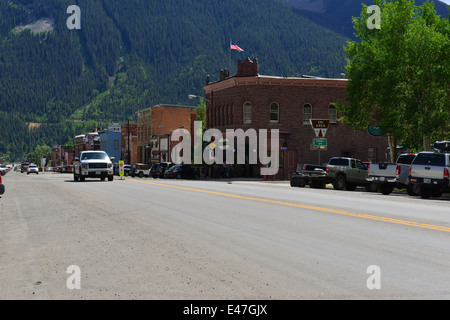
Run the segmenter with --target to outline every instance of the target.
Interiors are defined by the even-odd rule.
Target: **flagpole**
[[[232,52],[231,46],[231,42],[232,42],[230,38],[229,47],[229,71],[231,75],[231,63],[232,65],[231,56],[231,50]]]

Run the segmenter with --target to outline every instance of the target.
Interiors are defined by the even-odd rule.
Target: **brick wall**
[[[289,78],[258,76],[253,77],[233,77],[214,83],[208,84],[205,88],[207,103],[207,127],[220,129],[223,133],[227,129],[279,129],[281,138],[280,145],[294,152],[297,164],[319,162],[318,150],[311,150],[311,145],[315,134],[310,124],[304,124],[304,106],[309,103],[312,107],[312,118],[329,119],[329,108],[332,103],[345,100],[345,88],[346,80],[340,79],[300,78]],[[364,161],[369,161],[369,147],[376,151],[374,161],[384,161],[386,150],[388,146],[386,137],[375,137],[366,132],[355,130],[342,123],[338,122],[330,125],[326,135],[328,142],[327,150],[320,151],[320,162],[324,163],[334,156],[346,156],[358,158]],[[279,123],[270,122],[270,106],[275,101],[279,107]],[[243,107],[246,102],[250,102],[252,108],[250,125],[243,122]]]

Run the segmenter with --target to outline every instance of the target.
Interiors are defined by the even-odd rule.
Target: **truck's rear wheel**
[[[389,195],[393,190],[393,186],[385,183],[384,183],[382,184],[381,184],[379,189],[382,194],[385,195]]]
[[[344,174],[343,176],[342,174],[337,176],[333,184],[334,189],[337,190],[344,190],[346,187],[347,183]]]
[[[407,191],[408,195],[413,196],[418,196],[420,193],[420,189],[419,185],[409,183],[407,187]]]
[[[377,184],[372,182],[369,183],[365,186],[366,190],[366,191],[371,192],[377,192],[378,188]]]
[[[420,188],[420,190],[419,194],[422,199],[426,199],[430,198],[431,194],[432,196],[432,191],[428,188],[427,187],[422,185]]]

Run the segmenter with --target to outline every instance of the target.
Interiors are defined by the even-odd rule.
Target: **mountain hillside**
[[[343,48],[347,38],[318,25],[295,13],[291,7],[280,0],[211,0],[207,1],[189,0],[150,0],[146,1],[100,0],[76,0],[81,12],[81,30],[69,30],[65,24],[70,15],[65,12],[74,1],[64,0],[30,1],[26,0],[0,1],[0,129],[0,153],[12,159],[20,158],[39,144],[64,143],[76,134],[95,123],[120,122],[132,118],[137,110],[159,103],[188,104],[197,103],[187,99],[188,94],[202,95],[206,74],[216,79],[221,68],[230,68],[232,74],[236,72],[236,60],[247,57],[260,59],[260,73],[287,76],[299,76],[303,74],[336,77],[343,71],[345,60]],[[230,39],[246,51],[242,53],[229,50]],[[30,131],[29,122],[41,124]]]

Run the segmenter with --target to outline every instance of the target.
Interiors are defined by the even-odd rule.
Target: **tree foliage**
[[[430,141],[450,138],[450,103],[449,81],[450,77],[449,32],[449,18],[442,19],[436,15],[433,4],[427,2],[420,6],[414,5],[414,0],[394,0],[390,2],[383,0],[373,2],[381,8],[381,29],[369,29],[366,22],[370,15],[367,11],[367,6],[363,5],[361,16],[353,20],[356,35],[361,41],[349,42],[345,50],[348,58],[347,73],[349,80],[347,87],[347,101],[338,105],[342,121],[362,130],[366,129],[369,123],[376,122],[382,130],[389,138],[391,150],[395,150],[398,142],[412,149],[429,148]],[[391,152],[391,161],[395,161],[395,152]]]

